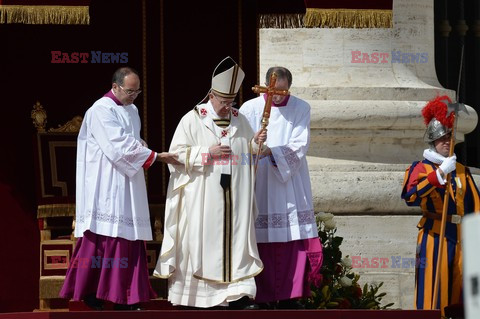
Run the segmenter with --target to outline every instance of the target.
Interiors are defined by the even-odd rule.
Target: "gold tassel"
[[[304,19],[304,23],[305,27],[340,28],[392,28],[393,24],[392,14],[392,10],[353,9],[330,9],[308,8],[307,9]]]
[[[39,205],[37,209],[37,218],[54,217],[58,217],[75,216],[75,204],[51,204],[47,205]]]
[[[89,6],[33,6],[11,5],[0,5],[0,23],[46,24],[72,24],[87,25],[90,23],[89,10]]]
[[[303,22],[304,18],[304,14],[267,14],[259,16],[259,28],[278,28],[282,29],[287,28],[303,28],[304,26]]]

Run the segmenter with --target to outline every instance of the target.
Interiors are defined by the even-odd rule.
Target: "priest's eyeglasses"
[[[237,103],[234,101],[223,101],[219,99],[218,98],[215,94],[212,94],[217,101],[222,105],[222,107],[228,106],[230,107],[234,107]]]
[[[137,95],[141,93],[142,91],[141,89],[137,90],[128,89],[124,89],[123,87],[119,85],[119,86],[123,91],[123,92],[129,96]]]

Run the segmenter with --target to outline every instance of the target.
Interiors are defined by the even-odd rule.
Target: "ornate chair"
[[[82,121],[82,117],[76,116],[65,124],[56,128],[46,129],[47,113],[38,101],[31,112],[33,123],[37,130],[34,136],[34,144],[35,148],[34,157],[36,177],[37,216],[40,233],[40,279],[39,288],[40,310],[46,310],[51,308],[51,301],[58,298],[58,294],[63,284],[64,279],[73,250],[75,242],[73,235],[75,208],[75,170],[77,137]]]

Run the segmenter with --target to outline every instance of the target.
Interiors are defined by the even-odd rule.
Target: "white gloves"
[[[445,176],[455,170],[456,166],[456,155],[453,155],[453,156],[445,158],[442,163],[439,167],[443,172]]]

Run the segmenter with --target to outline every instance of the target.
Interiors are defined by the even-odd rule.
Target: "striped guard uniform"
[[[417,226],[419,230],[417,241],[417,263],[415,281],[415,297],[414,308],[419,309],[432,309],[432,305],[439,240],[441,225],[441,218],[446,185],[441,185],[438,180],[435,171],[439,166],[425,159],[420,162],[415,162],[406,170],[401,197],[410,206],[420,206],[423,216]],[[461,226],[459,222],[464,215],[475,212],[479,212],[480,208],[479,193],[469,169],[462,164],[456,163],[456,170],[451,173],[451,185],[448,189],[449,197],[445,235],[442,257],[442,266],[439,284],[437,307],[444,315],[444,307],[462,302],[462,260],[461,237]]]

